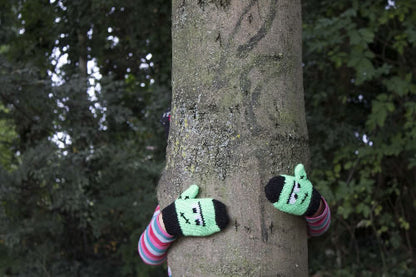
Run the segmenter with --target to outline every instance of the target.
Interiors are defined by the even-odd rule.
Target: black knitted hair
[[[279,175],[280,176],[276,176],[270,179],[268,183],[265,187],[265,191],[266,197],[271,203],[274,203],[278,201],[279,197],[285,183],[285,179],[284,177]]]
[[[213,203],[216,217],[216,223],[218,227],[222,230],[227,226],[229,222],[229,218],[226,210],[226,206],[221,202],[215,199],[212,199]]]
[[[272,178],[271,178],[268,183],[265,187],[265,191],[266,197],[271,203],[274,203],[278,201],[282,190],[285,183],[285,178],[282,176],[276,176]],[[307,210],[304,215],[309,217],[313,215],[319,208],[320,204],[321,196],[318,191],[313,188],[312,193],[311,202],[310,202]]]
[[[319,192],[313,188],[311,200],[307,210],[304,215],[310,217],[316,213],[319,208],[321,199],[321,196]]]
[[[165,226],[166,231],[171,235],[175,236],[179,234],[179,235],[183,235],[182,231],[180,227],[176,212],[175,202],[172,202],[170,205],[163,209],[162,214],[163,222]]]

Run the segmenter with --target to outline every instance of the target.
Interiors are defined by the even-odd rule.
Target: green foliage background
[[[333,221],[330,231],[322,238],[311,241],[311,272],[319,276],[415,276],[416,218],[416,186],[415,182],[416,118],[416,2],[412,0],[391,1],[305,1],[303,7],[304,37],[304,80],[307,116],[309,130],[312,162],[312,179],[331,205]]]
[[[155,189],[164,160],[165,134],[158,121],[169,103],[170,91],[170,48],[165,46],[170,44],[170,7],[163,1],[52,1],[36,0],[24,1],[0,0],[0,101],[0,151],[0,276],[148,276],[165,274],[163,267],[150,267],[143,264],[137,255],[137,240],[150,219],[156,204]],[[95,78],[87,73],[86,61],[94,59],[103,78]],[[67,55],[67,62],[61,68],[57,63],[58,49],[61,55]],[[51,81],[52,72],[58,76],[59,83]]]
[[[137,241],[156,205],[155,189],[164,161],[165,136],[158,120],[170,101],[170,1],[116,0],[0,0],[0,276],[166,276],[165,268],[145,266],[137,256]],[[332,212],[332,226],[323,237],[310,239],[310,275],[317,276],[416,276],[415,252],[416,238],[416,168],[416,81],[416,16],[414,0],[378,1],[346,1],[309,0],[303,2],[304,42],[304,83],[312,162],[311,178],[330,204]],[[87,73],[86,63],[94,59],[102,78]],[[67,63],[61,67],[55,62],[58,48],[61,55],[67,54]],[[52,72],[59,76],[59,83],[51,81]]]

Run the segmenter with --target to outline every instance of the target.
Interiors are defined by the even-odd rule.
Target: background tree
[[[319,180],[318,187],[327,198],[333,211],[333,221],[328,237],[312,240],[311,271],[327,276],[361,275],[366,276],[412,276],[416,273],[415,254],[416,238],[414,230],[416,209],[415,154],[415,104],[416,84],[415,75],[416,17],[414,1],[304,1],[304,56],[305,90],[310,136],[313,180]]]
[[[78,275],[85,276],[104,275],[111,276],[134,275],[139,272],[151,274],[149,268],[138,262],[136,249],[138,237],[156,204],[154,190],[164,158],[163,140],[164,136],[157,120],[169,101],[169,84],[170,50],[161,45],[170,43],[169,28],[169,6],[161,1],[153,1],[149,4],[132,1],[3,1],[1,5],[0,50],[2,154],[0,209],[0,275],[73,276]],[[148,29],[132,28],[132,21]],[[155,29],[160,24],[166,28]],[[133,9],[137,4],[142,9]]]
[[[172,30],[173,50],[172,75],[173,81],[172,119],[167,156],[167,165],[158,191],[162,207],[171,202],[188,186],[193,183],[200,185],[203,195],[217,198],[227,205],[232,221],[227,231],[208,238],[188,238],[181,240],[170,251],[169,264],[175,276],[295,276],[307,276],[306,226],[303,219],[278,212],[264,197],[264,186],[272,176],[283,172],[292,174],[295,164],[308,161],[307,132],[304,111],[301,59],[301,10],[300,1],[189,1],[173,1]]]

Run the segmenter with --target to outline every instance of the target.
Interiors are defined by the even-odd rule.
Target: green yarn
[[[312,184],[308,179],[303,164],[298,164],[295,168],[295,176],[285,175],[280,175],[272,178],[265,187],[265,193],[267,198],[275,207],[281,211],[292,214],[297,215],[312,216],[319,208],[321,196],[318,191],[314,189]]]
[[[298,164],[295,169],[295,176],[282,175],[285,179],[285,183],[284,185],[278,201],[272,204],[277,208],[282,211],[293,214],[298,215],[303,215],[308,208],[312,195],[312,191],[313,187],[311,182],[307,178],[307,177],[303,164]]]
[[[198,195],[199,191],[199,187],[196,185],[194,184],[192,185],[180,195],[178,199],[192,199],[196,197]]]
[[[208,236],[224,229],[230,221],[224,204],[216,199],[208,198],[195,198],[198,194],[200,188],[196,185],[192,185],[187,190],[182,193],[178,199],[162,210],[163,221],[167,232],[172,235],[177,236]]]
[[[207,236],[220,231],[220,229],[216,223],[215,209],[214,208],[213,199],[207,198],[202,199],[191,199],[183,200],[179,199],[175,201],[175,206],[178,219],[181,230],[184,236]]]

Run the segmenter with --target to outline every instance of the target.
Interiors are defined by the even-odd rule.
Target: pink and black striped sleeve
[[[158,265],[163,263],[166,259],[168,249],[171,244],[176,238],[167,233],[161,226],[159,220],[160,206],[158,205],[149,224],[146,229],[141,235],[138,244],[138,251],[140,256],[145,263],[151,265]]]
[[[331,214],[330,209],[327,203],[323,197],[321,197],[322,200],[324,205],[324,209],[322,213],[319,216],[315,217],[305,217],[308,227],[308,232],[309,236],[314,237],[319,236],[326,232],[328,229],[330,225],[331,219]]]

